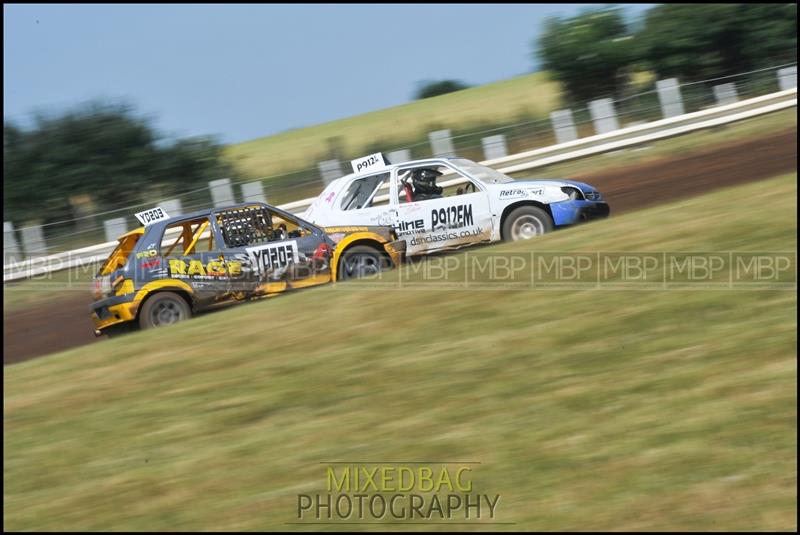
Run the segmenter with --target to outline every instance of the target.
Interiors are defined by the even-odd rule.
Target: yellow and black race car
[[[401,263],[406,243],[398,239],[391,227],[362,226],[322,228],[272,206],[262,203],[244,203],[170,218],[160,207],[136,214],[144,226],[123,235],[95,277],[94,293],[95,301],[90,307],[96,335],[124,332],[133,327],[150,328],[174,323],[191,317],[193,313],[226,303],[239,302],[276,294],[294,288],[302,288],[376,273]]]

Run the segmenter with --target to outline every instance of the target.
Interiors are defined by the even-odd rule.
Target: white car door
[[[398,169],[394,186],[398,190],[397,205],[397,221],[394,225],[398,233],[407,243],[407,255],[416,255],[490,240],[492,229],[492,217],[488,194],[482,184],[467,177],[452,168],[447,170],[455,173],[446,175],[447,179],[440,184],[444,191],[440,198],[407,202],[405,191],[410,187],[402,183],[403,178],[413,167]],[[450,184],[466,178],[467,184]]]

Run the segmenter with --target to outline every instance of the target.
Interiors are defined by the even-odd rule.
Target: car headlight
[[[584,197],[581,191],[575,187],[565,186],[566,187],[561,187],[561,191],[569,196],[569,200],[583,200]]]

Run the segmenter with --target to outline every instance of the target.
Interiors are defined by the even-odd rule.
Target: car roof
[[[165,219],[157,221],[149,225],[139,227],[121,236],[117,239],[121,239],[133,233],[143,233],[145,229],[150,227],[154,228],[168,226],[183,221],[202,217],[206,217],[216,213],[247,207],[260,206],[268,208],[278,212],[289,213],[271,205],[262,202],[254,201],[249,202],[209,208],[175,216]]]
[[[199,217],[208,216],[220,212],[225,212],[229,210],[235,210],[238,208],[245,208],[255,206],[261,206],[281,212],[286,211],[269,204],[257,201],[245,202],[236,204],[232,204],[225,206],[217,206],[203,210],[196,210],[187,214],[176,215],[156,222],[147,227],[159,225],[168,225],[189,219],[195,219]],[[142,229],[145,227],[138,227]],[[137,232],[135,230],[130,232]]]
[[[453,157],[432,157],[416,160],[412,160],[396,163],[392,163],[380,168],[375,168],[359,173],[354,172],[340,177],[335,180],[340,181],[346,179],[359,178],[374,175],[383,171],[395,169],[395,168],[421,164],[433,164],[447,162],[451,162],[457,159],[463,159],[465,158]]]
[[[192,212],[188,214],[184,214],[159,221],[161,223],[171,224],[183,220],[196,218],[226,211],[255,206],[261,206],[280,211],[283,211],[275,207],[262,202],[255,201],[249,202],[209,208]]]

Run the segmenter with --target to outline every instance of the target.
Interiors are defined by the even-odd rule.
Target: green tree
[[[741,54],[749,62],[752,67],[759,68],[797,61],[797,4],[742,4],[738,6],[740,24],[746,29],[741,44]]]
[[[633,38],[628,30],[621,9],[612,7],[586,11],[577,16],[569,18],[551,18],[546,21],[544,30],[538,41],[534,43],[535,54],[541,61],[542,68],[552,73],[555,79],[563,84],[571,100],[575,102],[582,102],[603,96],[619,96],[627,83],[630,68],[638,58]]]
[[[648,65],[661,78],[676,76],[684,81],[699,80],[740,73],[756,68],[769,66],[796,60],[797,33],[796,4],[664,4],[648,10],[644,26],[637,37]]]
[[[54,116],[37,115],[32,128],[25,129],[6,121],[4,125],[4,209],[7,217],[19,221],[37,218],[47,221],[68,219],[74,215],[68,198],[77,195],[88,195],[104,210],[157,200],[146,198],[156,185],[162,193],[169,194],[193,185],[202,185],[207,180],[231,175],[231,168],[221,160],[221,147],[210,138],[198,138],[168,142],[159,137],[147,120],[134,114],[130,105],[94,103]]]
[[[418,88],[415,93],[415,99],[418,100],[437,96],[469,88],[470,86],[458,80],[443,80],[441,81],[425,81],[420,83]]]

